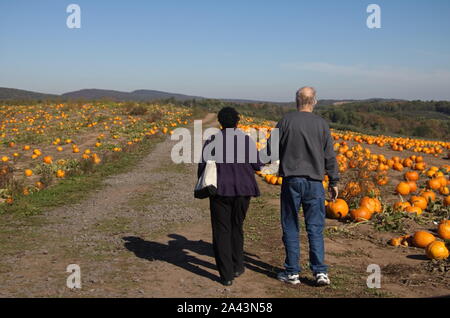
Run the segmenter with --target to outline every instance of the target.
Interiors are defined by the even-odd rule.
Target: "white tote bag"
[[[217,191],[217,169],[215,161],[207,161],[206,166],[195,187],[194,192],[194,197],[198,199],[204,199],[215,195]]]

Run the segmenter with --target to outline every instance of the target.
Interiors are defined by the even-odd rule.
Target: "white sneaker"
[[[331,284],[330,280],[328,276],[328,274],[324,273],[317,273],[316,275],[315,273],[316,284],[319,286],[326,286]]]
[[[281,272],[277,274],[277,276],[278,280],[294,285],[300,284],[299,275],[297,274],[292,274],[292,275],[285,272]]]

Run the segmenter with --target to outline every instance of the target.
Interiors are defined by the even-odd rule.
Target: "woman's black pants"
[[[213,240],[213,246],[216,263],[222,280],[232,280],[234,277],[234,273],[244,270],[244,244],[243,225],[250,202],[250,197],[226,197],[216,196],[210,198],[210,205]]]

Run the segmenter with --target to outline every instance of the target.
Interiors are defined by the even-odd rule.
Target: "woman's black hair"
[[[240,119],[239,113],[233,108],[231,107],[225,107],[220,110],[218,114],[218,120],[221,125],[224,129],[227,128],[236,128],[238,123]]]

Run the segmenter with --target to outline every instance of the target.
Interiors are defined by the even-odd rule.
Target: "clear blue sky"
[[[99,88],[129,91],[137,89],[152,89],[211,97],[242,98],[281,101],[291,101],[296,88],[306,85],[314,85],[318,90],[319,98],[363,98],[376,97],[418,99],[450,99],[450,0],[397,0],[393,1],[329,0],[306,1],[298,0],[135,0],[131,1],[81,0],[0,0],[0,87],[11,87],[51,93],[59,93],[86,88]],[[382,29],[371,30],[366,27],[366,7],[371,3],[380,4],[382,11]],[[71,2],[81,6],[81,29],[68,29],[66,8]]]

